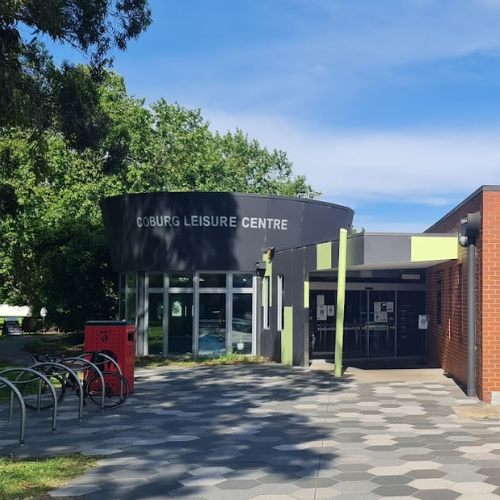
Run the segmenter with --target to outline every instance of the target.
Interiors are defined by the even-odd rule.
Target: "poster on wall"
[[[327,306],[323,305],[318,305],[317,308],[317,321],[326,321],[327,319]]]
[[[394,312],[394,302],[387,302],[387,309],[386,307],[387,312]]]
[[[317,305],[319,306],[323,306],[325,302],[325,296],[323,295],[317,295]]]
[[[388,320],[388,316],[386,311],[382,311],[381,313],[380,311],[380,322],[387,322]]]
[[[426,315],[419,315],[418,318],[418,329],[428,329],[428,316]]]
[[[333,305],[327,305],[327,316],[334,316],[335,312],[335,306]]]
[[[374,305],[374,311],[375,315],[376,313],[380,313],[381,311],[381,302],[375,302]]]

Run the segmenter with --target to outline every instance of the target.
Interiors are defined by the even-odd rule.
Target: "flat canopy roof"
[[[458,258],[458,243],[457,236],[453,234],[437,234],[381,233],[363,233],[350,236],[347,242],[347,269],[352,270],[375,269],[425,268]]]
[[[424,269],[451,260],[457,259],[458,253],[458,242],[457,235],[453,234],[419,233],[369,233],[365,232],[348,236],[347,242],[347,257],[346,261],[347,271]],[[337,271],[337,264],[339,241],[335,240],[317,245],[318,258],[316,270],[311,270],[311,276],[326,276]],[[332,257],[326,259],[324,255]]]

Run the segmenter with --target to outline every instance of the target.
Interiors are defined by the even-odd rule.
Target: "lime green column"
[[[335,355],[335,360],[334,377],[342,377],[343,342],[344,324],[345,290],[346,276],[347,235],[347,232],[344,228],[340,229],[339,242],[338,271],[336,317],[336,332]]]
[[[293,366],[293,307],[287,305],[284,309],[284,321],[283,330],[281,333],[281,363],[285,365]]]

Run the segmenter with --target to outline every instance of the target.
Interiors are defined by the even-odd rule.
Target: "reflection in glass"
[[[126,312],[125,293],[124,291],[120,291],[119,296],[119,319],[124,319],[125,317]]]
[[[149,273],[148,276],[149,283],[148,284],[149,288],[163,288],[163,273]]]
[[[387,357],[395,355],[395,313],[394,309],[395,297],[395,291],[369,291],[369,308],[370,312],[368,320],[369,346],[369,357]]]
[[[137,285],[137,274],[135,273],[130,273],[126,275],[126,288],[133,289],[135,290]]]
[[[163,293],[149,293],[148,322],[148,353],[155,355],[162,354],[163,350]]]
[[[253,275],[250,273],[246,274],[233,274],[233,288],[252,288]]]
[[[247,294],[238,293],[233,295],[233,306],[232,329],[231,340],[232,338],[232,351],[241,354],[252,354],[252,294]]]
[[[217,274],[201,274],[200,272],[199,283],[201,288],[226,288],[226,274],[219,273]]]
[[[193,273],[169,273],[169,287],[172,288],[180,287],[183,288],[189,288],[193,287]]]
[[[135,324],[136,320],[137,297],[137,293],[134,291],[127,291],[126,294],[126,320],[134,324]]]
[[[187,354],[192,353],[193,325],[193,293],[170,293],[168,301],[169,302],[168,345],[168,349],[169,353],[180,354]]]
[[[199,304],[200,308],[199,315],[199,354],[203,356],[222,354],[226,352],[226,293],[212,293],[210,294],[200,294],[199,299]]]
[[[366,357],[367,353],[367,339],[368,327],[366,323],[367,299],[367,291],[346,291],[345,299],[344,322],[343,355],[347,358],[357,358]]]

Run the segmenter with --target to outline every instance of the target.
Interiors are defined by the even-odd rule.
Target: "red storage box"
[[[123,376],[127,381],[131,393],[134,389],[135,345],[135,326],[127,323],[126,321],[88,321],[85,323],[84,340],[84,346],[85,352],[100,351],[110,351],[114,354]]]

